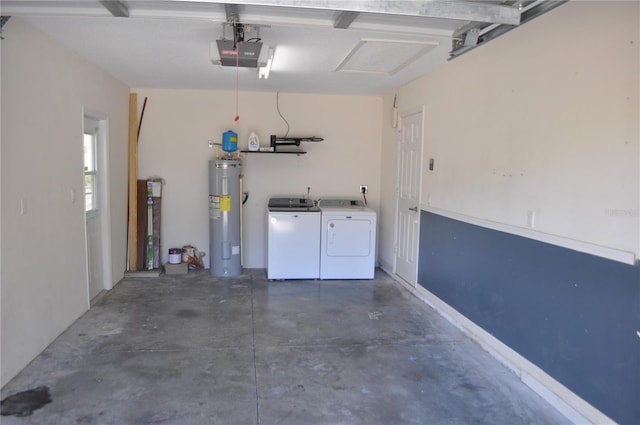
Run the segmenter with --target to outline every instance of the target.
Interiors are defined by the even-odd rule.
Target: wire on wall
[[[280,111],[279,106],[279,92],[277,92],[277,99],[276,103],[277,111],[279,115],[286,124],[287,126],[287,130],[284,136],[282,136],[286,138],[288,135],[290,128],[288,121],[285,118]]]

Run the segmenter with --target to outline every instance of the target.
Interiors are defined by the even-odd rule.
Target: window
[[[97,192],[96,142],[97,139],[95,130],[86,128],[84,135],[84,183],[85,205],[85,212],[95,211],[98,209],[97,200],[98,199]]]

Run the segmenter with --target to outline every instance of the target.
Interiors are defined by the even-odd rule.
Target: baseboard
[[[447,320],[475,341],[484,349],[519,377],[521,381],[554,407],[575,424],[615,424],[614,421],[587,402],[535,365],[477,325],[433,294],[421,286],[414,287],[396,275],[381,267],[386,272],[404,288],[431,307]]]
[[[125,273],[125,277],[128,278],[155,278],[159,277],[162,272],[162,269],[158,268],[156,269],[148,270],[130,271],[126,271]]]
[[[378,267],[391,276],[393,276],[393,264],[389,263],[389,262],[379,259],[378,260]]]

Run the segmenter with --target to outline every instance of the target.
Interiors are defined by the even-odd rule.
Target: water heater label
[[[219,198],[219,207],[220,211],[227,211],[225,212],[231,211],[231,196],[229,195],[221,195]]]
[[[220,196],[218,195],[210,195],[209,198],[209,214],[211,219],[219,219],[220,217]]]

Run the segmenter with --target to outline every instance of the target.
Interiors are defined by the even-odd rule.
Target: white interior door
[[[396,256],[395,260],[396,274],[410,284],[415,286],[417,281],[418,250],[419,234],[419,207],[422,155],[422,110],[400,117],[400,131],[398,151],[397,184],[397,207]]]
[[[100,183],[99,154],[100,150],[99,141],[99,122],[85,117],[83,146],[84,158],[84,195],[86,230],[86,240],[89,298],[92,299],[104,289],[103,275],[101,207],[100,202]]]

